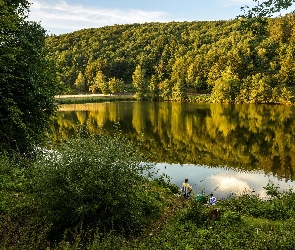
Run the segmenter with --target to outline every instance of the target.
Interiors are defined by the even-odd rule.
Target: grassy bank
[[[116,95],[94,95],[90,94],[84,95],[64,95],[56,96],[55,99],[58,104],[74,104],[95,103],[105,102],[120,101],[135,101],[137,100],[132,93],[128,93],[130,94]],[[187,101],[192,102],[210,102],[210,97],[209,95],[201,94],[196,94],[192,95],[193,94],[189,95]]]
[[[88,94],[90,95],[64,95],[56,96],[55,99],[58,104],[75,104],[94,103],[106,102],[117,101],[131,101],[136,100],[133,96],[132,94],[116,95],[94,95]]]
[[[75,104],[96,103],[107,102],[118,101],[135,101],[137,100],[134,96],[133,94],[115,95],[99,95],[97,96],[89,94],[90,95],[64,95],[56,96],[55,99],[57,104]],[[189,94],[187,100],[185,101],[189,102],[204,103],[208,103],[213,102],[208,94]],[[278,105],[276,104],[287,105],[294,105],[295,101],[294,97],[291,101],[292,102],[284,103],[267,103],[269,104]]]
[[[294,190],[288,190],[281,192],[271,182],[265,187],[269,200],[264,200],[252,193],[245,193],[240,196],[232,196],[225,200],[219,200],[214,207],[195,200],[194,196],[185,200],[178,192],[178,187],[169,183],[169,178],[162,176],[156,178],[145,174],[151,169],[149,165],[142,166],[144,159],[139,153],[134,151],[132,144],[118,133],[116,137],[102,136],[98,138],[81,133],[80,137],[60,145],[53,151],[36,152],[34,158],[10,157],[0,154],[0,249],[145,249],[267,249],[295,249],[295,215]],[[221,217],[215,221],[209,215],[218,208]]]

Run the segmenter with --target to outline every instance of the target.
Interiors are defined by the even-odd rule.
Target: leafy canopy
[[[57,90],[55,75],[52,64],[48,58],[45,48],[45,31],[38,23],[26,21],[29,10],[29,2],[22,0],[7,1],[0,0],[0,101],[0,145],[1,151],[18,151],[22,153],[28,151],[44,139],[44,133],[50,126],[49,122],[56,109],[54,102],[54,96]]]
[[[250,9],[249,6],[246,6],[241,8],[244,13],[245,14],[239,17],[254,18],[272,17],[274,13],[278,13],[282,10],[287,10],[295,1],[293,0],[269,0],[261,2],[257,0],[252,0],[258,4],[254,7]]]

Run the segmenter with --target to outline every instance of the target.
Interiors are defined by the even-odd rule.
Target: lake
[[[87,104],[61,105],[55,119],[53,137],[55,141],[66,140],[76,133],[77,129],[80,125],[86,125],[91,133],[102,133],[113,134],[116,123],[124,134],[133,141],[136,147],[147,155],[150,161],[154,163],[160,174],[164,173],[171,177],[171,182],[180,187],[185,178],[189,178],[189,183],[194,186],[194,191],[198,193],[203,190],[207,193],[213,192],[219,198],[224,198],[233,193],[241,193],[247,190],[265,196],[264,188],[269,180],[282,189],[294,187],[295,153],[295,106],[267,105],[238,105],[180,102],[133,102],[118,102]]]

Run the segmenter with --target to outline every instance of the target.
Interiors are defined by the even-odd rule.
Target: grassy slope
[[[295,194],[292,190],[281,193],[277,192],[276,187],[268,186],[273,198],[267,201],[262,201],[252,194],[246,194],[241,197],[232,198],[227,200],[219,201],[216,206],[206,206],[195,201],[193,196],[189,201],[176,194],[177,187],[168,185],[161,181],[151,183],[148,195],[152,195],[154,202],[160,205],[161,211],[158,217],[151,216],[151,223],[140,237],[127,239],[122,236],[110,233],[104,237],[99,233],[93,236],[93,232],[74,234],[74,241],[69,245],[67,238],[57,246],[53,247],[46,239],[46,235],[49,225],[40,225],[35,213],[33,195],[30,190],[30,174],[24,166],[11,164],[3,158],[0,163],[0,239],[0,249],[46,249],[90,249],[248,249],[295,249],[295,206],[294,202]],[[221,211],[221,219],[217,221],[209,221],[207,212],[218,207]]]

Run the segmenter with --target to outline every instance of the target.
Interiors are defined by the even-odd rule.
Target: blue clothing
[[[215,205],[216,203],[216,197],[212,196],[209,198],[209,201],[210,205]]]

